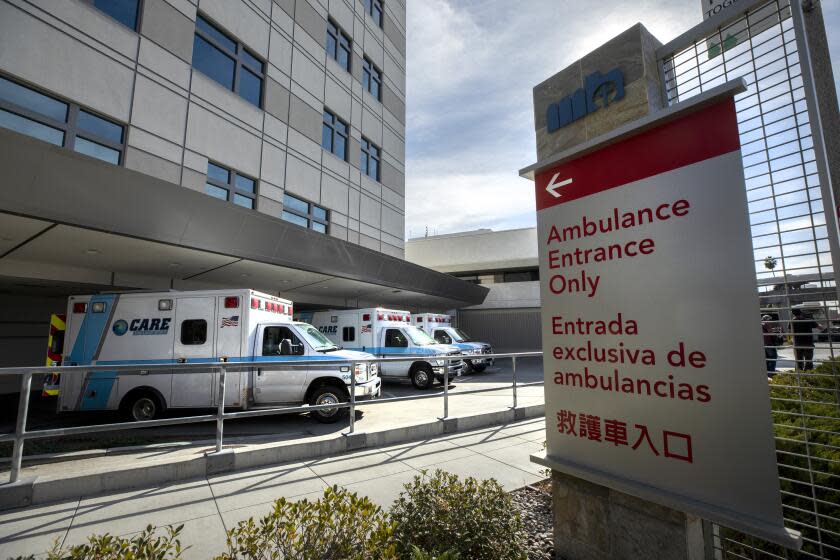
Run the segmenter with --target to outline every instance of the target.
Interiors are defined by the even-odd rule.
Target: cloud
[[[536,161],[533,125],[532,87],[639,21],[663,43],[700,22],[702,17],[699,0],[603,0],[595,6],[575,0],[529,0],[523,3],[506,0],[413,0],[408,3],[406,178],[406,234],[416,235],[428,228],[443,233],[486,227],[498,229],[530,226],[535,224],[533,183],[519,178],[516,171]],[[823,2],[831,43],[840,16],[836,7]]]

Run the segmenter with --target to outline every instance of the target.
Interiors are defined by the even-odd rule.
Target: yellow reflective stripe
[[[66,330],[66,325],[65,321],[61,319],[58,315],[54,314],[51,317],[50,324],[59,330]]]

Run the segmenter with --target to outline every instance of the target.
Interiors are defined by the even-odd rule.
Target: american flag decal
[[[361,333],[367,333],[371,332],[371,325],[363,325],[361,328]]]
[[[228,318],[223,318],[221,326],[222,328],[227,327],[234,327],[238,326],[239,316],[232,316]]]

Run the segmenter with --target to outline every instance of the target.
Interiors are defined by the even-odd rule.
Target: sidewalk
[[[225,550],[225,531],[241,520],[264,515],[277,497],[318,499],[325,487],[335,484],[369,497],[384,508],[389,506],[407,483],[422,469],[429,470],[440,468],[464,477],[496,478],[508,491],[540,480],[540,466],[530,463],[529,455],[540,450],[546,433],[543,418],[466,432],[456,433],[419,441],[339,455],[198,479],[174,485],[102,495],[84,496],[79,499],[0,512],[0,560],[20,554],[39,554],[49,550],[56,538],[65,546],[83,543],[89,534],[110,532],[115,535],[127,535],[141,531],[149,522],[160,526],[184,523],[180,542],[191,547],[184,555],[185,559],[205,560]]]

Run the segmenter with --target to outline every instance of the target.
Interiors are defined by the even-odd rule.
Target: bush
[[[216,560],[391,560],[397,558],[393,526],[385,513],[368,499],[342,489],[333,487],[326,489],[322,498],[314,502],[303,500],[294,503],[282,497],[276,501],[272,512],[260,520],[258,525],[252,518],[241,522],[228,532],[227,543],[228,551]]]
[[[450,551],[440,555],[435,556],[412,545],[410,560],[460,560],[460,556],[457,552]]]
[[[165,536],[155,537],[156,528],[149,524],[143,532],[131,538],[116,537],[108,534],[89,537],[87,544],[73,546],[67,550],[61,549],[57,544],[47,556],[47,560],[177,560],[181,558],[181,553],[187,548],[182,548],[178,537],[184,525],[176,527],[167,527]],[[27,560],[34,559],[33,555],[25,558]],[[22,556],[16,560],[24,560]]]
[[[414,545],[434,557],[449,553],[471,560],[524,560],[524,534],[521,520],[515,510],[510,497],[495,480],[479,481],[471,477],[461,480],[455,475],[438,470],[431,476],[416,476],[413,482],[405,485],[405,490],[391,508],[391,515],[395,525],[395,536],[399,552],[405,557],[411,557]]]

